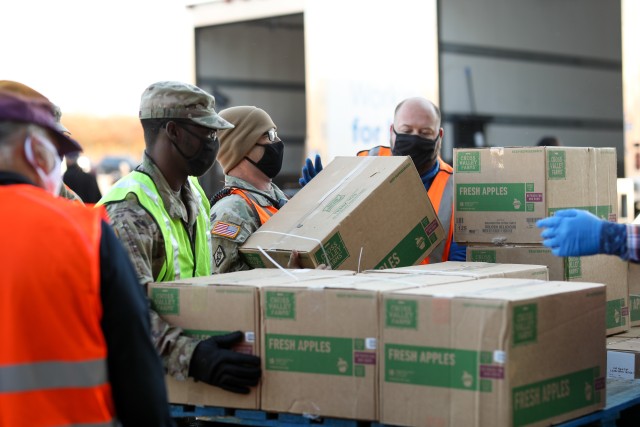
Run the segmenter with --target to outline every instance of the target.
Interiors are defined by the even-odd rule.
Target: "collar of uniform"
[[[35,184],[23,175],[14,172],[4,171],[0,171],[0,185],[28,184],[35,185]]]
[[[191,226],[195,221],[198,211],[197,203],[192,193],[191,187],[188,180],[178,193],[173,191],[160,170],[146,152],[143,155],[142,163],[135,170],[149,175],[154,182],[163,202],[165,208],[171,217],[175,219],[180,219]]]
[[[262,195],[263,194],[275,200],[279,200],[286,197],[284,194],[275,184],[271,183],[271,187],[269,191],[265,191],[259,190],[246,181],[236,177],[225,175],[225,186],[230,187],[237,187],[252,190],[257,192],[251,192],[251,194],[261,206],[271,206],[272,204],[270,200]]]

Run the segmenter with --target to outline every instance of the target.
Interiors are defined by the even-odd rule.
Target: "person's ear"
[[[395,141],[393,136],[394,132],[393,133],[394,127],[393,123],[392,123],[389,128],[389,144],[391,149],[393,149]]]
[[[167,136],[170,140],[175,142],[177,139],[177,127],[178,127],[174,121],[168,121],[165,126],[165,131],[167,135]]]
[[[51,150],[46,147],[43,142],[36,137],[32,136],[31,141],[34,157],[34,161],[39,168],[48,173],[51,170],[55,163],[55,159],[51,156],[55,156],[56,154],[51,152]]]

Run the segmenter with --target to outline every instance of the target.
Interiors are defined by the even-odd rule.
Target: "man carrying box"
[[[371,149],[359,152],[357,156],[410,156],[419,173],[432,204],[448,237],[439,245],[423,263],[450,261],[466,261],[466,248],[457,244],[453,240],[453,168],[440,158],[440,152],[444,131],[441,125],[441,116],[439,108],[429,100],[421,97],[412,97],[402,101],[397,105],[394,115],[394,122],[390,128],[390,147],[378,146]],[[318,173],[322,170],[321,158],[317,155],[315,159],[315,164],[307,158],[300,180],[300,185],[304,186]]]
[[[239,254],[238,248],[287,201],[287,196],[271,181],[281,170],[284,150],[284,145],[276,133],[277,128],[270,117],[264,110],[251,106],[239,106],[226,109],[220,112],[221,117],[235,124],[234,128],[225,129],[220,131],[220,148],[218,159],[225,174],[225,187],[213,197],[211,213],[211,248],[213,256],[213,273],[221,273],[251,269]]]

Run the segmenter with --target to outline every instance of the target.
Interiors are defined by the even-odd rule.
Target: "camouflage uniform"
[[[223,273],[250,269],[250,266],[245,263],[238,250],[248,237],[260,227],[260,221],[250,205],[240,196],[232,194],[221,199],[211,207],[211,222],[212,226],[211,247],[213,258],[212,273]],[[225,186],[242,188],[257,191],[275,200],[287,199],[286,195],[272,182],[270,191],[260,191],[247,182],[239,178],[225,175]],[[240,229],[233,236],[215,232],[215,227],[218,222],[230,224]],[[272,206],[272,202],[267,198],[251,191],[251,194],[261,206]]]
[[[82,204],[84,204],[84,203],[80,197],[72,190],[65,184],[63,183],[61,187],[59,197],[61,197],[69,200],[78,202]]]
[[[107,204],[106,209],[116,234],[127,250],[136,270],[139,282],[144,285],[154,281],[159,274],[166,258],[165,245],[161,231],[154,219],[138,202],[137,197],[131,192],[124,201]],[[150,310],[152,339],[169,374],[179,379],[187,378],[192,353],[199,341],[182,335],[182,328],[173,326],[164,321],[155,311]],[[181,219],[192,238],[199,207],[188,180],[179,192],[173,191],[160,171],[150,158],[145,153],[141,165],[135,169],[149,175],[154,182],[162,199],[164,205],[171,217]]]

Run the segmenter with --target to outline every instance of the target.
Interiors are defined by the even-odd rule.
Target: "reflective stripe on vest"
[[[165,244],[165,261],[155,280],[159,282],[192,277],[211,275],[210,232],[209,203],[202,188],[195,177],[188,177],[199,206],[199,210],[195,226],[195,243],[194,245],[180,218],[172,219],[165,208],[163,201],[152,179],[146,174],[134,171],[117,182],[108,193],[99,201],[99,205],[122,201],[130,193],[135,194],[143,208],[148,211],[157,224],[162,234]]]
[[[435,262],[443,262],[448,260],[452,238],[453,226],[453,183],[451,167],[440,159],[440,170],[436,175],[428,191],[429,197],[445,232],[446,239],[438,245],[421,264],[427,264],[432,260]],[[451,203],[441,203],[442,200],[451,200]]]
[[[103,209],[95,209],[50,196],[43,190],[30,184],[0,186],[0,224],[4,224],[0,258],[4,261],[0,273],[0,301],[12,301],[0,310],[0,335],[3,341],[0,347],[0,426],[109,426],[114,424],[114,409],[106,364],[107,348],[101,325],[103,312],[100,296],[100,246]]]
[[[234,194],[238,195],[244,199],[253,209],[257,213],[259,217],[260,225],[262,225],[268,221],[278,210],[278,209],[271,205],[264,207],[259,204],[252,195],[247,192],[237,188],[233,188],[229,194]]]
[[[429,198],[446,234],[446,239],[442,242],[431,252],[430,256],[424,259],[421,264],[427,264],[432,260],[435,262],[443,262],[448,260],[451,244],[453,237],[453,179],[451,179],[453,171],[452,167],[439,158],[440,166],[440,170],[436,175],[428,191]],[[391,149],[385,146],[376,146],[369,150],[365,150],[358,152],[358,156],[392,156]],[[441,199],[451,200],[451,205],[446,204],[441,206]]]
[[[10,365],[0,367],[0,393],[29,391],[41,389],[60,388],[70,388],[91,387],[107,382],[107,374],[104,359],[81,362],[41,362]]]

